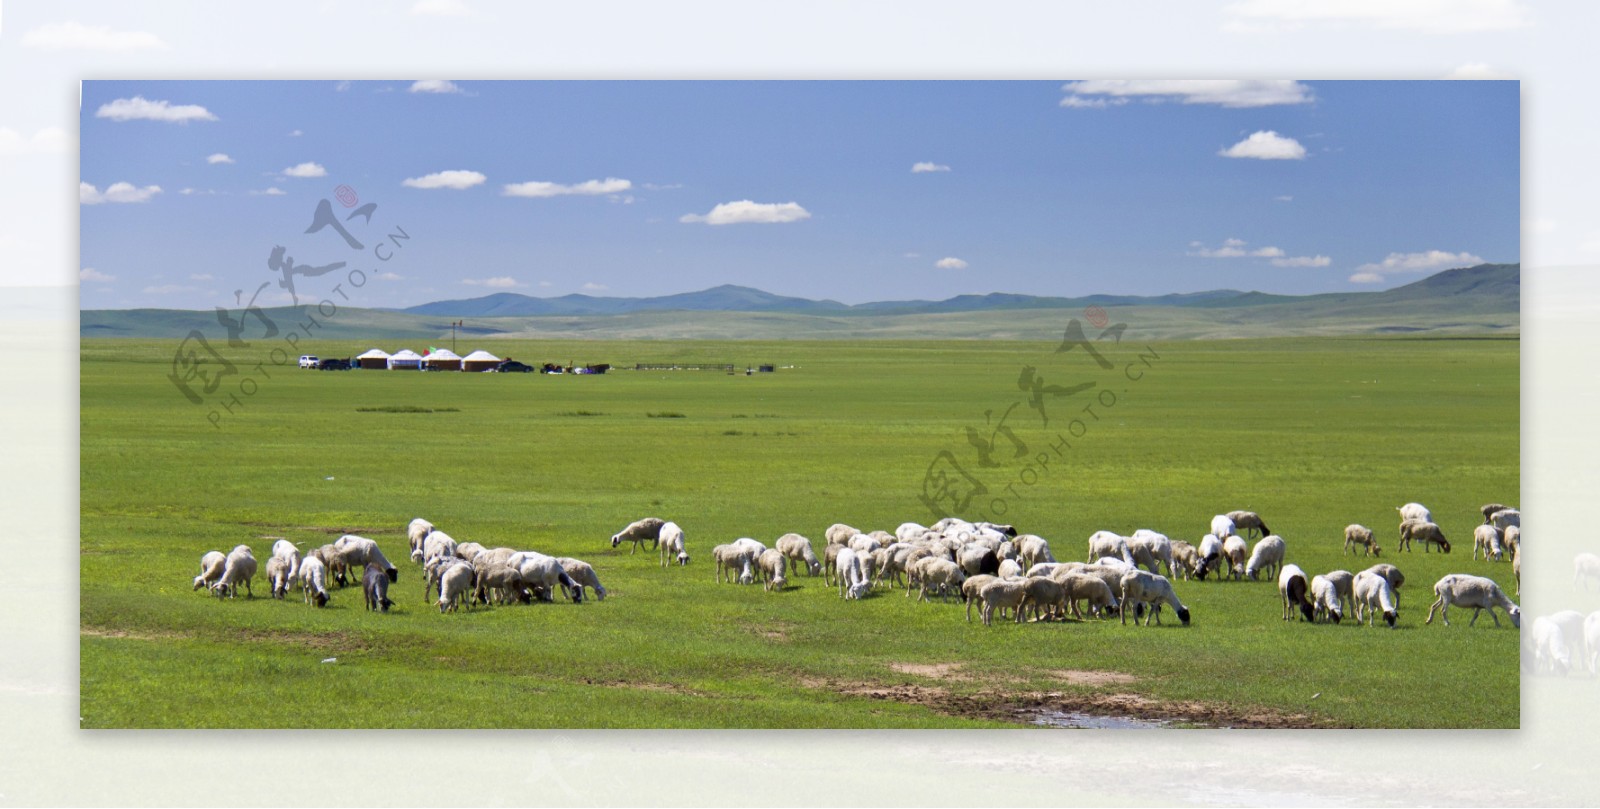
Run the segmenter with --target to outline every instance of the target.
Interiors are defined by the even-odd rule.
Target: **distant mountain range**
[[[1093,295],[1069,298],[1009,294],[963,295],[940,301],[886,301],[855,305],[775,295],[756,289],[727,285],[702,291],[650,298],[617,298],[576,295],[543,299],[506,292],[471,299],[436,302],[399,310],[340,307],[337,317],[325,319],[317,337],[328,340],[433,340],[450,336],[452,320],[467,320],[460,334],[476,338],[797,339],[1047,339],[1083,307],[1097,303],[1132,323],[1152,339],[1197,339],[1263,336],[1426,333],[1451,334],[1517,333],[1520,328],[1520,264],[1488,264],[1449,270],[1391,290],[1294,296],[1227,290],[1153,296]],[[181,338],[193,328],[212,336],[219,330],[213,310],[81,310],[80,333],[83,337]],[[304,314],[301,306],[265,310],[274,321],[291,322]]]

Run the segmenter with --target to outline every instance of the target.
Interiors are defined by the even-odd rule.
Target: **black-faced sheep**
[[[565,592],[573,603],[581,603],[583,599],[583,590],[565,570],[556,558],[534,551],[522,551],[514,554],[507,562],[518,568],[525,582],[532,586],[540,588],[553,600],[555,591],[558,586]]]
[[[997,574],[1000,566],[1000,560],[997,554],[985,544],[979,543],[971,543],[963,546],[958,552],[957,562],[966,575]]]
[[[363,580],[363,588],[364,598],[367,610],[375,610],[385,614],[394,603],[387,597],[389,582],[386,571],[375,565],[370,564],[364,567]]]
[[[1225,515],[1233,522],[1236,531],[1245,533],[1247,539],[1250,531],[1257,532],[1259,536],[1265,537],[1272,533],[1257,513],[1250,511],[1231,511]]]
[[[1399,530],[1400,540],[1399,546],[1410,552],[1412,541],[1422,542],[1426,553],[1436,543],[1443,553],[1449,553],[1451,548],[1441,529],[1437,524],[1425,521],[1410,520],[1402,523]]]
[[[690,557],[686,550],[686,540],[683,530],[674,522],[669,521],[663,524],[658,534],[658,547],[660,555],[661,567],[668,567],[670,558],[680,566],[687,565]]]
[[[1361,547],[1363,556],[1371,555],[1377,557],[1381,556],[1381,549],[1374,539],[1373,533],[1371,529],[1359,524],[1346,525],[1344,534],[1345,538],[1344,549],[1345,554],[1352,554],[1356,545]]]
[[[1124,574],[1120,581],[1122,623],[1126,624],[1126,615],[1130,604],[1141,604],[1149,606],[1150,611],[1145,617],[1145,626],[1149,626],[1152,617],[1158,625],[1161,605],[1170,603],[1183,625],[1189,626],[1191,613],[1176,596],[1168,579],[1159,575],[1136,569]]]
[[[200,574],[193,579],[193,589],[197,591],[204,587],[208,588],[221,578],[226,562],[226,557],[221,551],[213,550],[204,554],[200,562]]]
[[[1219,571],[1225,563],[1223,555],[1223,541],[1215,535],[1207,534],[1201,540],[1197,549],[1200,561],[1196,571],[1196,577],[1203,581],[1209,572],[1215,570]],[[1216,580],[1220,581],[1223,575],[1219,572]]]
[[[1259,574],[1264,572],[1271,576],[1279,572],[1282,566],[1286,551],[1286,544],[1281,537],[1267,536],[1257,542],[1245,567],[1245,575],[1252,580],[1256,580]]]
[[[630,551],[630,555],[636,552],[643,541],[652,541],[652,549],[656,549],[659,544],[659,531],[667,522],[659,518],[647,517],[631,523],[621,531],[611,537],[611,547],[616,548],[625,540],[633,543]]]
[[[1506,596],[1498,585],[1488,578],[1462,574],[1451,574],[1443,577],[1434,586],[1436,600],[1430,608],[1425,624],[1431,623],[1435,609],[1439,609],[1445,625],[1449,627],[1448,610],[1452,605],[1464,608],[1470,607],[1475,610],[1468,626],[1473,626],[1480,612],[1486,608],[1498,627],[1498,618],[1495,612],[1495,606],[1504,609],[1514,626],[1520,628],[1520,608]]]
[[[1294,564],[1287,564],[1282,566],[1278,576],[1278,583],[1282,600],[1282,620],[1293,620],[1293,610],[1297,607],[1307,622],[1315,622],[1316,609],[1308,597],[1310,585],[1303,570]]]
[[[329,543],[307,553],[306,558],[317,558],[324,566],[326,578],[329,583],[337,583],[341,586],[348,584],[348,567],[342,556],[333,543]]]

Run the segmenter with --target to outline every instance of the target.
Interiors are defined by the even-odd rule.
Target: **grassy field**
[[[776,374],[617,371],[604,376],[324,373],[271,365],[263,344],[233,354],[241,372],[193,406],[167,380],[176,341],[83,339],[81,358],[81,711],[84,727],[966,727],[1016,725],[1044,708],[1168,719],[1179,725],[1385,727],[1517,727],[1517,632],[1491,623],[1422,626],[1434,580],[1451,571],[1491,576],[1512,591],[1511,567],[1469,558],[1479,504],[1519,500],[1517,339],[1320,338],[1144,343],[1131,331],[1122,344],[1101,343],[1111,370],[1048,342],[834,342],[492,341],[483,347],[524,361],[773,363]],[[920,499],[928,466],[946,449],[989,491],[965,509],[1049,538],[1060,559],[1079,559],[1093,530],[1149,528],[1195,542],[1218,511],[1256,509],[1289,544],[1289,559],[1312,574],[1370,563],[1341,556],[1343,526],[1364,522],[1407,576],[1398,631],[1283,622],[1274,584],[1177,582],[1194,624],[1144,628],[1097,621],[986,627],[964,621],[960,604],[919,604],[894,590],[847,604],[818,580],[795,575],[783,593],[715,583],[709,548],[744,535],[766,542],[794,530],[822,545],[824,528],[841,520],[866,530],[935,519]],[[325,611],[260,597],[222,602],[189,589],[201,553],[248,543],[264,565],[274,535],[317,546],[349,531],[377,539],[393,560],[405,556],[404,525],[422,515],[458,539],[588,559],[611,592],[605,602],[494,608],[443,616],[423,601],[417,567],[403,562],[390,615],[364,612],[359,590],[337,591]],[[611,550],[608,536],[646,514],[683,524],[694,563],[663,571],[654,554]],[[1395,505],[1425,502],[1457,547],[1451,554],[1394,554]],[[1049,386],[1096,385],[1069,398],[1044,397],[1047,428],[1017,381],[1027,365]],[[980,468],[966,428],[994,441],[994,468]],[[359,353],[370,341],[305,344],[325,357]],[[239,399],[231,414],[215,404],[230,391]],[[993,430],[1004,421],[1026,451]]]

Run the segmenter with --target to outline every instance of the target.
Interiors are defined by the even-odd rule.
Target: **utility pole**
[[[452,352],[457,354],[456,334],[457,328],[464,325],[464,321],[460,320],[451,323],[452,329]]]

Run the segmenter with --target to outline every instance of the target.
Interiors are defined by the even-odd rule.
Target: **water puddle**
[[[1056,728],[1083,729],[1153,729],[1169,727],[1171,722],[1164,720],[1144,719],[1094,714],[1072,711],[1042,710],[1033,713],[1030,724]]]

